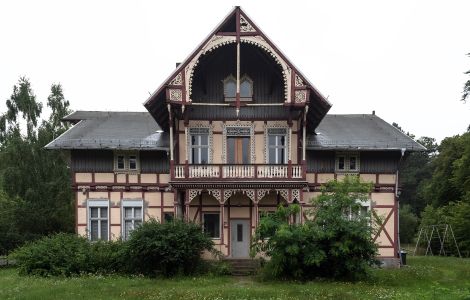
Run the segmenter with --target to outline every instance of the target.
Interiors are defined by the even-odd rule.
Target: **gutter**
[[[401,249],[400,236],[400,218],[399,214],[400,210],[400,205],[398,189],[399,168],[403,160],[406,149],[402,147],[401,151],[401,155],[400,159],[398,163],[396,174],[395,195],[395,196],[397,200],[397,232],[398,242],[397,240],[398,246],[398,253],[400,261],[400,266],[404,265],[403,264]]]

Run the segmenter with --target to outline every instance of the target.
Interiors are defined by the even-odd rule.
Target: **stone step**
[[[256,273],[260,265],[259,260],[249,259],[226,259],[223,261],[227,262],[230,266],[232,271],[232,275],[238,276],[242,276],[251,275]]]

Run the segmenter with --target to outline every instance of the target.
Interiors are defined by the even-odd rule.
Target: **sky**
[[[470,67],[470,18],[470,1],[247,1],[182,1],[86,1],[43,1],[0,0],[0,111],[5,111],[5,103],[21,75],[29,78],[37,98],[45,103],[52,83],[61,83],[72,110],[145,111],[143,104],[175,68],[175,63],[183,61],[235,5],[240,5],[244,11],[333,105],[330,114],[370,114],[373,110],[388,123],[396,122],[405,130],[418,136],[430,136],[438,140],[465,132],[470,123],[470,100],[465,104],[460,100],[463,86],[470,76],[464,74]]]

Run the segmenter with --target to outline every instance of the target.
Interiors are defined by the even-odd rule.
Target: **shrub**
[[[329,182],[323,187],[321,195],[312,201],[315,207],[315,211],[309,212],[314,219],[303,224],[288,224],[289,217],[298,213],[299,208],[296,204],[288,207],[279,207],[275,214],[269,215],[261,219],[260,224],[256,231],[252,245],[252,257],[257,253],[264,253],[271,258],[266,264],[266,267],[274,277],[278,277],[304,280],[319,277],[347,279],[356,279],[366,275],[369,266],[377,263],[375,256],[378,250],[372,239],[373,229],[370,222],[371,214],[365,215],[360,213],[361,207],[358,201],[367,199],[370,185],[362,183],[356,177],[346,177],[343,182]]]
[[[177,274],[189,274],[193,273],[201,262],[201,255],[204,250],[212,251],[213,247],[213,241],[202,231],[201,227],[193,223],[188,223],[177,220],[171,222],[167,222],[162,224],[153,219],[144,223],[140,227],[133,231],[126,245],[129,264],[129,271],[149,275],[161,274],[165,276],[169,276]]]
[[[11,257],[16,261],[20,274],[28,275],[51,276],[69,276],[90,271],[88,261],[90,257],[90,243],[83,237],[73,234],[60,233],[55,235],[42,238],[34,242],[31,242],[14,251]]]
[[[87,268],[89,272],[96,273],[104,274],[109,273],[121,273],[127,271],[127,266],[125,242],[119,240],[115,241],[99,241],[90,243],[90,250],[88,264]]]
[[[400,243],[412,243],[414,237],[415,237],[418,224],[418,219],[416,215],[412,211],[410,205],[407,204],[402,206],[399,212],[400,230]]]

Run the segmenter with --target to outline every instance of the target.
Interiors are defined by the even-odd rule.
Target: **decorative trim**
[[[292,70],[285,60],[281,57],[273,47],[261,36],[244,36],[240,38],[241,42],[257,46],[261,48],[269,54],[281,68],[284,80],[284,86],[285,102],[290,103],[291,101],[291,96],[290,92],[292,87],[291,86],[291,74]]]
[[[202,190],[203,189],[190,189],[189,191],[188,189],[189,195],[188,203],[189,203],[197,196],[201,194]]]
[[[179,73],[171,80],[169,85],[181,86],[183,83],[182,78],[182,74],[181,72]]]
[[[301,201],[300,194],[300,190],[298,189],[293,189],[292,192],[292,201],[296,201],[300,202]]]
[[[169,100],[172,101],[182,101],[182,90],[180,89],[169,89]]]
[[[220,204],[221,200],[221,190],[217,189],[213,189],[215,190],[208,190],[208,193],[214,197]]]
[[[305,103],[307,100],[307,90],[296,90],[294,93],[295,103]]]
[[[257,192],[257,197],[259,203],[268,193],[269,195],[270,190],[268,189],[258,189]]]
[[[255,138],[254,136],[255,126],[254,122],[248,121],[242,121],[238,120],[237,122],[230,124],[223,124],[223,135],[222,140],[223,138],[222,153],[222,160],[224,164],[227,164],[227,136],[233,136],[233,134],[229,135],[227,133],[227,128],[249,128],[250,130],[250,156],[251,164],[255,163],[256,159],[255,150]]]
[[[289,190],[287,189],[276,189],[276,192],[282,196],[286,202],[289,202],[288,193],[289,195]]]
[[[256,32],[255,28],[245,19],[246,18],[240,15],[240,32]]]
[[[305,85],[302,79],[299,75],[295,74],[295,87],[301,87],[305,86]]]

